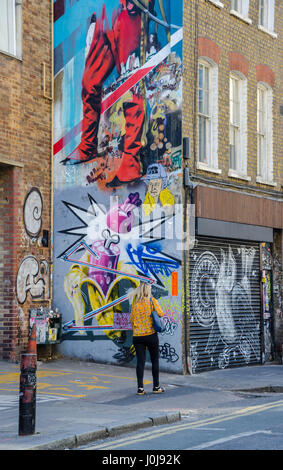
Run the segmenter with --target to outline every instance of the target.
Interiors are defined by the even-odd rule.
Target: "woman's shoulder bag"
[[[155,309],[151,298],[151,312],[153,320],[153,325],[156,332],[160,332],[161,333],[165,331],[165,324],[162,318],[160,317],[159,316]]]

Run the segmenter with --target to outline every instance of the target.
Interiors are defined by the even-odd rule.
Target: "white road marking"
[[[257,431],[253,431],[236,434],[222,438],[212,441],[207,442],[200,445],[184,449],[187,450],[200,450],[220,444],[244,437],[246,437],[257,434],[272,434],[272,432],[270,431],[263,430],[259,430]]]
[[[132,437],[127,436],[126,438],[116,439],[109,442],[106,438],[106,441],[94,446],[88,447],[84,450],[105,449],[112,450],[123,445],[128,446],[140,442],[151,440],[155,438],[159,438],[164,436],[170,434],[191,429],[198,429],[210,426],[213,424],[225,422],[255,414],[279,407],[283,406],[283,400],[278,400],[280,401],[272,402],[267,404],[247,407],[246,408],[238,409],[231,413],[198,420],[183,424],[165,426],[161,429],[151,430],[148,432],[139,433]],[[269,434],[271,431],[259,431]]]
[[[19,406],[19,396],[17,395],[10,395],[0,394],[0,412],[3,411],[11,409]],[[36,402],[39,403],[58,400],[65,400],[68,398],[64,397],[56,396],[45,394],[47,395],[37,395],[36,398]]]

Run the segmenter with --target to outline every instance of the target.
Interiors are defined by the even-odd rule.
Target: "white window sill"
[[[245,17],[240,13],[235,10],[231,9],[233,10],[230,10],[230,14],[234,16],[248,24],[251,24],[252,22],[251,18]]]
[[[223,8],[224,6],[225,5],[221,2],[217,0],[206,0],[208,1],[214,5],[219,8]]]
[[[271,37],[276,39],[277,38],[277,34],[267,29],[263,26],[262,25],[258,25],[258,29],[263,32],[271,36]]]
[[[0,49],[0,53],[7,56],[22,62],[22,57],[12,54],[6,51],[4,51]]]
[[[277,183],[273,181],[267,181],[262,178],[263,177],[258,176],[257,175],[256,180],[257,183],[271,186],[276,187],[277,185]]]
[[[197,162],[197,169],[203,170],[204,171],[213,173],[217,174],[221,174],[222,172],[222,170],[217,168],[211,167],[206,164],[202,162]]]
[[[251,181],[251,177],[250,177],[246,175],[241,174],[234,170],[232,170],[230,169],[228,173],[228,177],[234,178],[236,179],[240,179],[246,181]]]

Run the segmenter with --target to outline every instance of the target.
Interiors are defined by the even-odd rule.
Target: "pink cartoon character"
[[[109,210],[107,216],[107,226],[112,230],[117,233],[127,233],[131,231],[134,221],[134,215],[133,210],[138,207],[143,203],[139,197],[139,193],[135,193],[130,193],[128,197],[124,203],[117,205]]]

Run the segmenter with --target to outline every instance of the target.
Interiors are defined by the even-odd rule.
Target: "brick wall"
[[[184,39],[183,44],[183,136],[191,139],[191,156],[188,165],[195,182],[217,186],[232,190],[278,200],[278,196],[282,195],[283,181],[283,125],[282,98],[283,78],[282,74],[283,28],[283,4],[279,0],[275,0],[275,15],[274,28],[277,38],[263,31],[258,28],[258,0],[250,0],[249,17],[250,23],[230,14],[231,0],[212,1],[206,0],[183,0]],[[205,57],[212,60],[218,67],[218,164],[221,174],[211,172],[198,168],[197,161],[198,151],[197,90],[198,57]],[[251,180],[248,181],[229,176],[229,75],[232,70],[237,70],[247,78],[247,173]],[[262,81],[272,87],[273,95],[273,173],[276,186],[262,184],[256,181],[257,173],[257,84]],[[274,246],[277,266],[274,271],[277,281],[275,304],[275,346],[277,354],[280,354],[283,336],[282,277],[282,230],[276,230]],[[185,268],[188,277],[188,262]],[[189,304],[185,308],[189,314]],[[184,287],[188,292],[188,284]],[[260,220],[264,219],[263,213]],[[281,288],[277,286],[281,283]]]
[[[0,320],[0,348],[3,352],[3,357],[8,357],[13,354],[13,349],[15,349],[15,341],[17,337],[17,332],[16,309],[14,298],[15,272],[14,268],[15,264],[15,253],[13,240],[14,226],[14,221],[15,195],[13,191],[13,167],[8,168],[0,167],[0,245],[0,309],[2,314]]]
[[[43,85],[42,62],[46,62],[46,81],[47,93],[50,94],[51,76],[51,0],[28,0],[23,3],[22,34],[22,56],[21,60],[0,52],[0,229],[0,354],[0,358],[17,360],[20,353],[27,345],[29,307],[47,304],[46,299],[49,295],[47,286],[37,297],[30,287],[43,277],[44,266],[43,261],[50,264],[50,248],[41,248],[40,243],[43,228],[50,231],[50,192],[51,118],[51,102],[43,96]],[[25,207],[26,196],[32,188],[36,188],[42,196],[42,206],[40,214],[41,222],[40,230],[33,236],[29,235],[24,220],[24,210],[31,212],[31,203]],[[25,263],[34,270],[28,274],[28,267],[23,270],[23,262],[29,256],[34,265]],[[20,286],[21,291],[20,300],[17,289],[20,267],[22,271]],[[38,263],[39,273],[35,275],[34,266]],[[44,272],[44,282],[48,284],[48,275]]]
[[[283,136],[280,130],[280,108],[282,97],[282,66],[278,58],[282,52],[283,10],[282,2],[275,0],[275,25],[274,29],[278,36],[274,38],[270,35],[258,29],[258,0],[250,0],[249,18],[253,22],[250,24],[230,14],[231,0],[222,0],[223,8],[219,8],[208,0],[196,0],[192,1],[184,0],[184,42],[183,63],[184,73],[183,96],[184,100],[183,111],[183,136],[190,136],[192,152],[190,166],[191,172],[202,177],[212,178],[219,181],[227,181],[231,184],[243,184],[247,186],[246,182],[228,176],[229,166],[229,74],[232,69],[243,73],[248,79],[248,174],[251,178],[248,186],[261,190],[281,192],[283,181],[283,159],[282,155],[283,141]],[[196,117],[197,101],[196,85],[197,67],[197,61],[200,56],[211,58],[218,66],[219,87],[218,154],[218,165],[222,171],[221,175],[214,174],[196,168],[197,158],[197,121]],[[273,88],[273,150],[275,187],[261,184],[256,182],[257,170],[257,81],[264,81]]]

